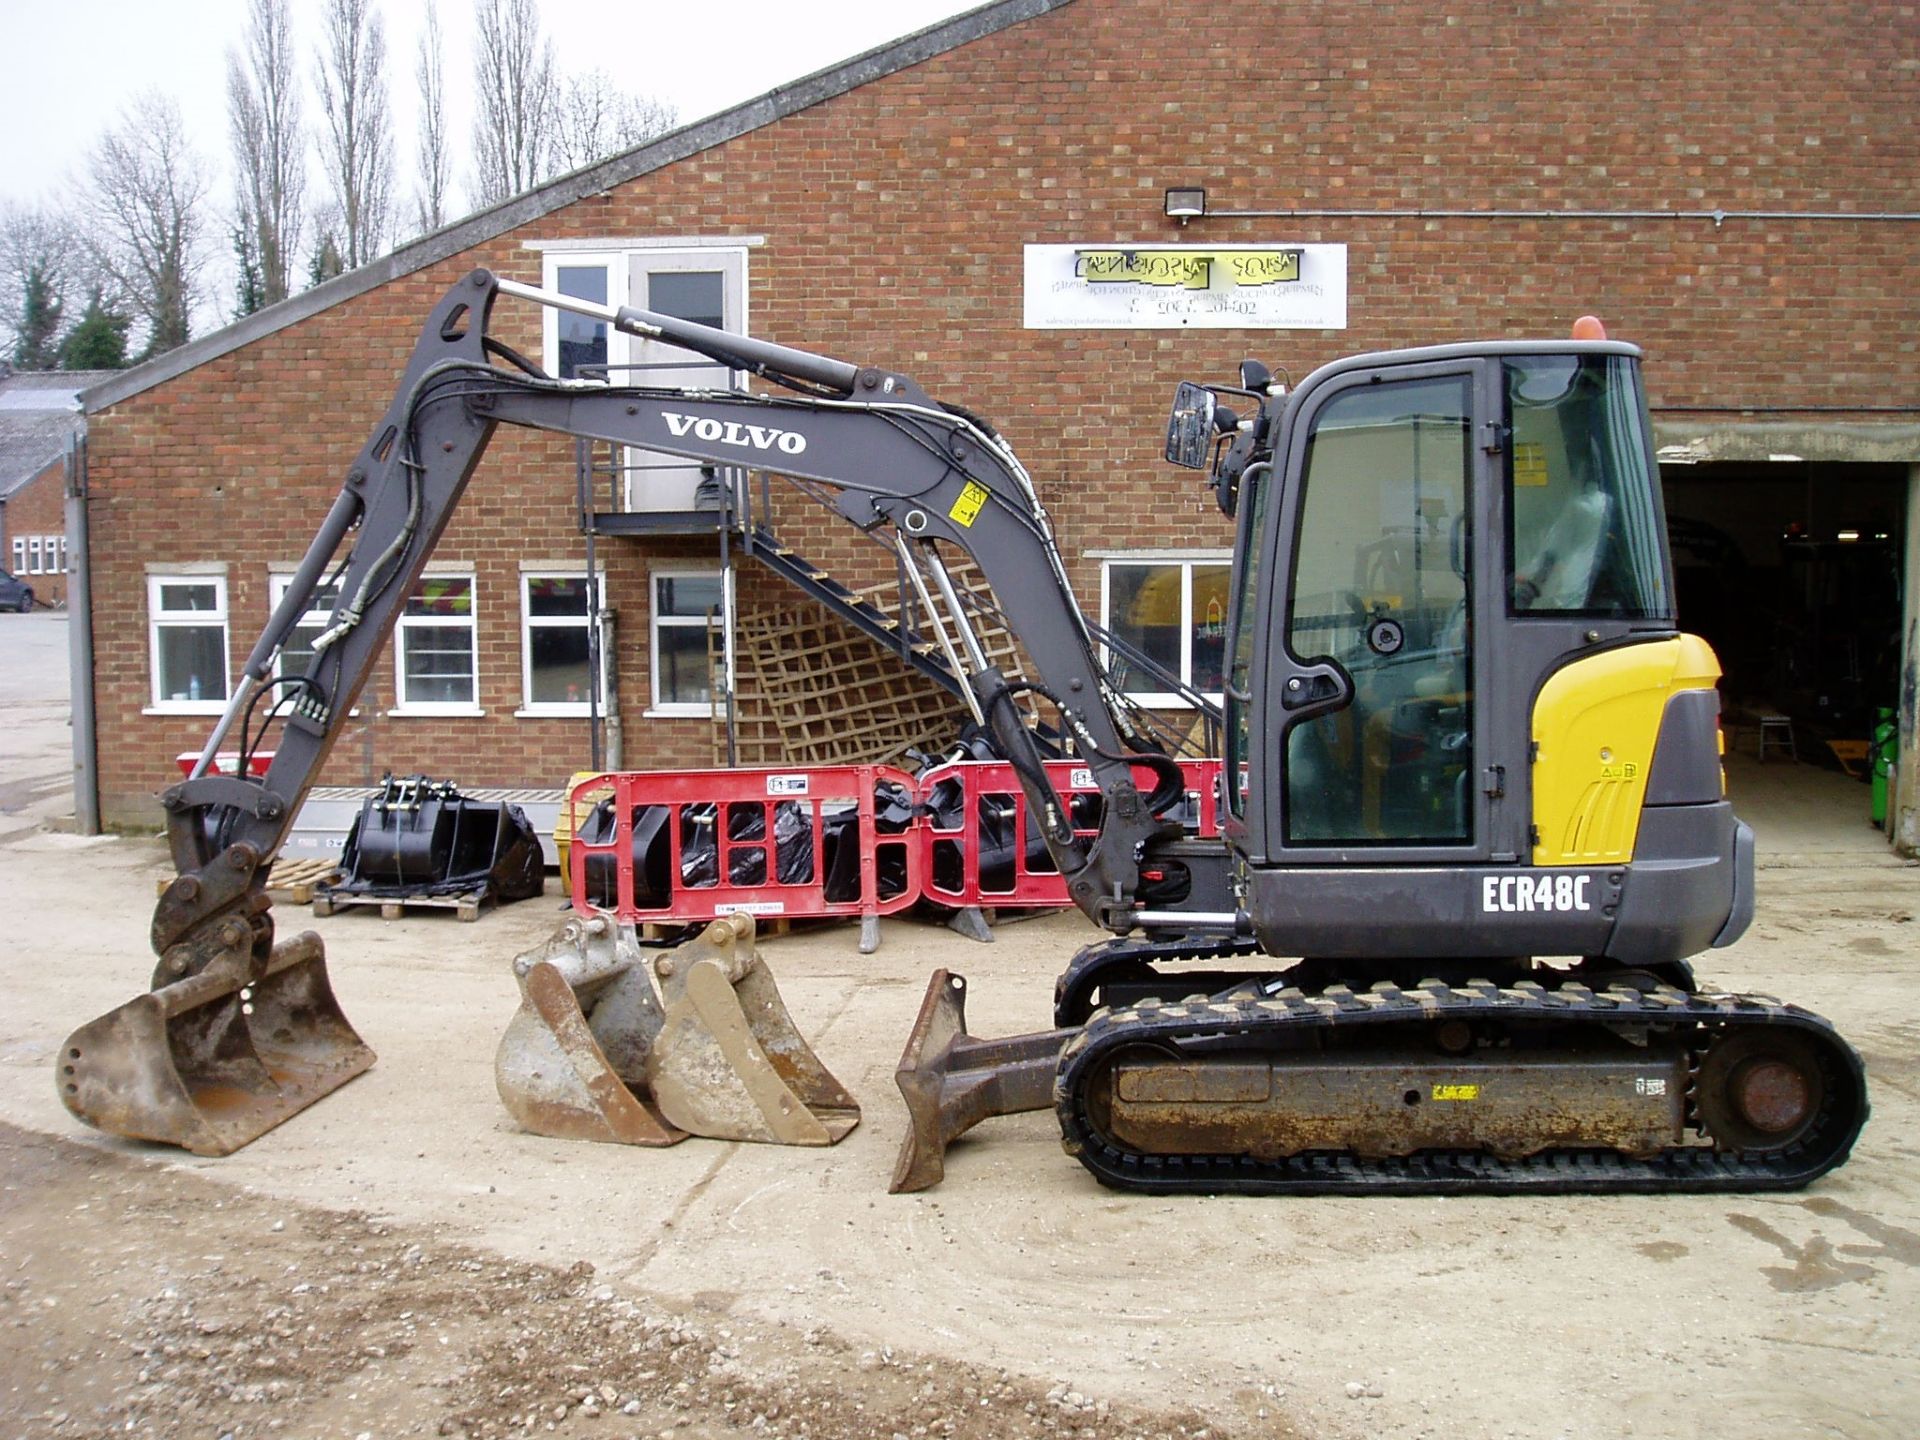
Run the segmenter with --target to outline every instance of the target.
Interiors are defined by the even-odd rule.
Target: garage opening
[[[1874,737],[1893,715],[1901,666],[1902,562],[1907,521],[1908,468],[1901,464],[1778,461],[1668,465],[1662,471],[1681,624],[1711,642],[1722,662],[1730,786],[1737,804],[1756,824],[1764,849],[1881,848],[1885,841],[1872,825]]]

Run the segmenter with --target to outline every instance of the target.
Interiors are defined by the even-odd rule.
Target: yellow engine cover
[[[1543,687],[1533,710],[1533,814],[1537,837],[1533,860],[1536,867],[1624,863],[1632,858],[1651,763],[1669,698],[1683,691],[1714,688],[1722,672],[1710,646],[1697,636],[1683,635],[1611,650],[1576,660],[1556,672]]]

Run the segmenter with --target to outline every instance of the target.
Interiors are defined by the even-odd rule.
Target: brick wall
[[[200,743],[205,720],[142,716],[148,693],[143,570],[156,561],[228,561],[236,664],[266,614],[267,565],[297,557],[390,392],[421,320],[447,284],[476,264],[537,284],[540,260],[522,241],[574,237],[765,235],[750,262],[755,334],[904,372],[998,423],[1039,481],[1089,606],[1098,594],[1098,548],[1227,545],[1225,525],[1194,478],[1159,461],[1160,427],[1176,379],[1225,377],[1249,353],[1301,375],[1350,350],[1478,338],[1557,335],[1586,310],[1647,350],[1655,406],[1862,408],[1909,401],[1920,337],[1920,226],[1895,222],[1517,219],[1204,219],[1183,230],[1161,214],[1166,186],[1205,184],[1212,209],[1468,208],[1920,211],[1920,28],[1912,5],[1674,6],[1651,3],[1317,4],[1244,7],[1219,23],[1145,0],[1080,0],[628,183],[247,346],[93,417],[91,449],[104,808],[110,817],[142,811],[176,751]],[[392,666],[382,666],[324,779],[339,784],[415,767],[475,784],[558,781],[585,756],[582,724],[513,718],[519,699],[518,559],[579,555],[569,443],[502,433],[438,555],[477,569],[483,719],[391,718]],[[1024,331],[1021,326],[1022,244],[1089,241],[1338,242],[1349,246],[1349,329],[1333,332]],[[646,722],[646,565],[710,549],[616,540],[602,545],[622,629],[621,690],[631,764],[700,763],[706,739],[698,722]],[[831,516],[788,513],[781,532],[831,566],[866,568],[865,548]],[[507,327],[506,339],[538,354],[538,335]]]
[[[56,569],[57,556],[44,554],[41,573],[31,573],[31,564],[16,567],[13,546],[14,537],[39,537],[44,541],[65,536],[65,463],[63,459],[52,464],[10,496],[0,508],[0,563],[32,587],[37,603],[65,604],[68,584],[64,572]]]

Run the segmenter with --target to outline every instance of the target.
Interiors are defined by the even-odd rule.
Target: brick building
[[[525,282],[706,319],[789,345],[900,370],[999,425],[1036,478],[1088,610],[1208,689],[1209,610],[1224,590],[1229,531],[1203,489],[1158,458],[1167,399],[1179,378],[1227,379],[1245,354],[1303,374],[1344,352],[1455,340],[1558,335],[1583,311],[1643,347],[1682,575],[1682,612],[1727,654],[1731,692],[1768,705],[1892,702],[1899,666],[1911,677],[1914,616],[1901,617],[1897,578],[1915,564],[1920,326],[1920,31],[1909,6],[1684,9],[1630,0],[1608,6],[1255,5],[1221,24],[1144,0],[1003,0],[538,189],[89,391],[88,549],[100,808],[108,821],[150,817],[177,751],[199,747],[228,683],[393,388],[422,320],[448,286],[477,265]],[[588,756],[576,614],[587,560],[571,443],[504,430],[483,462],[401,632],[323,778],[341,784],[417,769],[475,784],[557,784]],[[721,595],[719,530],[685,469],[631,475],[588,508],[646,516],[594,537],[617,630],[611,649],[625,764],[647,767],[710,763],[707,613]],[[1092,316],[1088,285],[1049,312],[1059,252],[1206,254],[1224,247],[1311,257],[1315,302],[1293,312],[1186,307],[1166,287],[1130,286],[1148,305],[1132,322]],[[548,369],[675,359],[502,302],[495,330]],[[892,570],[828,512],[783,497],[775,507],[780,539],[837,577],[883,580]],[[802,600],[768,569],[736,565],[734,619]],[[1867,622],[1806,600],[1759,620],[1744,598],[1838,588],[1867,597]]]
[[[32,372],[0,375],[0,564],[31,587],[37,603],[58,605],[66,603],[67,543],[65,513],[67,465],[70,446],[86,429],[79,399],[80,392],[115,372],[82,371],[78,372]]]

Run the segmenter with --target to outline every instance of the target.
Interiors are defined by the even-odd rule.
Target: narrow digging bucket
[[[967,1034],[965,1015],[966,980],[942,968],[934,972],[896,1072],[896,1082],[908,1109],[910,1124],[897,1159],[889,1193],[918,1192],[943,1179],[946,1148],[957,1137],[989,1117],[1048,1108],[1060,1049],[1074,1031],[1056,1030],[992,1040],[976,1040]]]
[[[693,1134],[710,1138],[827,1146],[852,1131],[860,1109],[799,1036],[768,971],[754,953],[751,917],[721,919],[685,946],[648,957],[627,928],[604,916],[570,920],[549,942],[515,961],[523,999],[496,1056],[496,1084],[503,1101],[524,1129],[560,1137],[663,1147]]]
[[[693,942],[656,962],[667,1004],[664,1027],[646,1063],[653,1092],[667,1118],[691,1132],[712,1137],[796,1145],[825,1146],[837,1143],[857,1126],[862,1115],[855,1099],[829,1072],[797,1030],[769,970],[756,954],[752,917],[738,914],[715,921]]]
[[[376,1057],[350,1025],[331,990],[320,937],[308,931],[274,946],[264,974],[247,983],[225,974],[204,972],[161,986],[79,1028],[66,1040],[57,1063],[56,1082],[63,1102],[79,1120],[111,1134],[172,1144],[199,1155],[221,1156],[239,1149],[367,1070]]]

